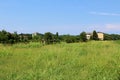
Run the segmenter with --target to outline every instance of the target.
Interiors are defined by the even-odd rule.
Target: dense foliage
[[[11,33],[4,30],[3,30],[1,31],[0,32],[0,43],[7,44],[13,44],[21,42],[27,43],[28,42],[41,42],[43,43],[44,41],[44,44],[53,44],[63,42],[70,43],[81,42],[79,41],[85,42],[87,41],[86,34],[86,32],[79,33],[81,34],[79,35],[68,35],[70,34],[64,35],[59,35],[59,34],[57,31],[56,34],[55,34],[48,32],[44,33],[46,34],[36,33],[35,35],[31,34],[26,34],[20,33],[22,34],[17,34],[17,32]],[[120,35],[116,34],[108,34],[104,33],[104,40],[120,40]],[[91,37],[91,40],[98,40],[98,36],[96,31],[94,30]]]
[[[82,42],[86,42],[87,40],[86,36],[86,32],[82,32],[80,35],[80,38]]]
[[[120,35],[116,34],[106,34],[105,32],[104,36],[104,40],[120,40]]]
[[[20,39],[19,38],[18,34],[15,32],[12,34],[4,30],[3,30],[1,31],[0,32],[0,43],[7,44],[12,44],[18,42],[19,42]]]
[[[44,38],[47,44],[49,44],[53,43],[54,39],[53,34],[49,32],[47,32],[46,34],[45,32]]]

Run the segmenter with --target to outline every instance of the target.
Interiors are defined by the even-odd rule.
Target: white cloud
[[[116,33],[114,34],[118,33],[119,35],[120,31],[120,24],[115,24],[109,23],[111,24],[96,24],[86,25],[86,27],[84,28],[86,32],[92,32],[94,30],[101,32],[108,33]]]
[[[108,16],[120,16],[120,14],[118,13],[112,13],[100,12],[91,12],[89,13],[95,15]]]
[[[120,24],[103,24],[105,25],[101,26],[101,28],[100,27],[98,28],[102,30],[101,31],[105,32],[106,33],[120,33]]]
[[[106,29],[111,30],[120,30],[120,24],[106,24]]]

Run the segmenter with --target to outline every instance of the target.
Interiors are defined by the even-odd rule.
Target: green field
[[[86,43],[76,43],[68,44],[64,43],[51,45],[47,45],[43,46],[39,43],[20,44],[10,45],[0,45],[0,80],[120,80],[120,42],[118,41],[90,41]]]

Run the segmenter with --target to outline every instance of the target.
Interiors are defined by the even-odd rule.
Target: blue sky
[[[61,34],[79,34],[83,31],[90,32],[94,30],[107,33],[116,33],[120,34],[120,0],[0,0],[0,30],[4,29],[11,32],[17,31],[19,33],[29,33],[38,32],[42,33],[49,32],[55,33],[58,32]]]

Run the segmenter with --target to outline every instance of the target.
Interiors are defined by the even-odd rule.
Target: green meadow
[[[70,44],[64,43],[49,45],[43,45],[39,43],[34,43],[24,44],[6,45],[0,45],[0,80],[120,80],[120,41],[88,41],[90,42],[82,43],[72,43]]]

